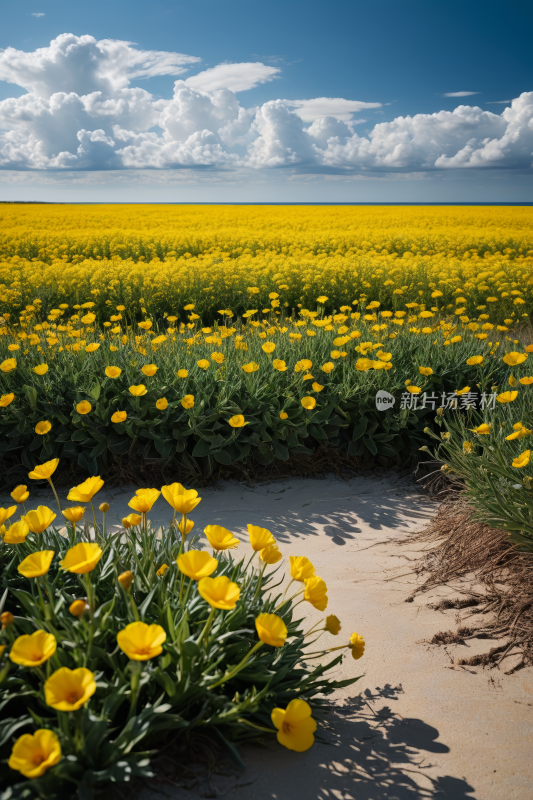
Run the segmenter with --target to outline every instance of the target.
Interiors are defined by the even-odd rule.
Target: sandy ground
[[[136,800],[155,800],[165,796],[177,799],[226,796],[238,800],[419,800],[433,798],[492,800],[531,800],[533,772],[533,669],[526,668],[508,676],[498,670],[455,666],[454,659],[488,650],[495,643],[470,639],[466,644],[440,647],[426,643],[439,630],[456,629],[455,610],[438,612],[426,606],[442,596],[458,594],[452,589],[440,589],[410,603],[403,602],[417,584],[408,562],[417,555],[416,547],[397,544],[406,533],[423,525],[436,511],[436,505],[419,493],[411,480],[390,471],[375,476],[355,477],[346,481],[293,479],[252,487],[224,483],[201,492],[203,500],[193,514],[199,534],[207,523],[219,523],[235,532],[246,550],[246,522],[270,528],[285,555],[308,555],[329,587],[328,613],[337,614],[343,626],[339,637],[329,637],[332,646],[355,630],[365,637],[366,654],[359,662],[347,657],[335,677],[342,678],[365,673],[358,683],[336,693],[328,725],[320,731],[327,743],[318,743],[302,755],[285,750],[273,740],[265,745],[247,745],[241,750],[247,770],[220,770],[207,780],[205,775],[187,791],[181,776],[172,783],[158,783],[135,794]],[[97,497],[110,503],[109,523],[116,523],[128,512],[127,503],[135,489],[106,492],[104,487]],[[150,517],[159,524],[170,519],[169,506],[160,498]],[[40,502],[53,506],[47,491],[37,497],[34,491],[29,508]],[[321,615],[309,606],[308,618],[313,621]]]

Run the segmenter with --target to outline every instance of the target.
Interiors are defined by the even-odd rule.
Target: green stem
[[[213,607],[207,619],[204,627],[200,635],[197,640],[198,646],[204,638],[206,638],[212,624],[215,614],[218,609]]]
[[[282,608],[284,605],[288,603],[296,597],[301,592],[305,590],[303,589],[299,589],[296,593],[287,599],[286,600],[282,600],[281,604],[275,609],[275,612],[279,612],[277,611]]]
[[[260,573],[257,586],[252,602],[253,604],[256,601],[261,588],[263,575],[267,565],[265,561],[262,567]]]
[[[51,478],[47,478],[47,479],[51,487],[55,497],[60,513],[62,513],[62,511],[59,499]]]
[[[232,678],[245,666],[247,662],[254,652],[258,650],[263,644],[263,642],[259,640],[254,646],[235,668],[209,687],[211,689],[215,688],[220,685],[226,682]]]
[[[93,503],[91,498],[90,503],[91,507],[93,516],[94,528],[95,541],[98,541],[98,528],[97,526],[95,512]]]

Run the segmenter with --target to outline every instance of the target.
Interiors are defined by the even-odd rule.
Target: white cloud
[[[513,101],[511,100],[505,100],[501,101],[487,101],[486,104],[499,104],[497,105],[503,104],[507,105],[511,103]]]
[[[382,104],[327,97],[292,100],[273,99],[259,106],[243,106],[236,94],[278,78],[280,70],[255,61],[248,64],[221,64],[187,78],[185,72],[200,61],[199,57],[177,53],[139,50],[129,42],[61,34],[46,47],[27,53],[10,48],[0,52],[0,78],[28,89],[26,94],[0,101],[0,169],[6,171],[45,170],[65,173],[120,170],[201,171],[235,176],[277,169],[294,169],[300,174],[358,175],[373,174],[429,174],[436,169],[531,168],[533,149],[533,92],[516,97],[500,114],[463,104],[452,110],[401,117],[375,125],[363,135],[356,134],[363,119],[352,116],[366,110],[381,110]],[[156,99],[146,88],[130,87],[133,78],[147,78],[158,75],[176,75],[172,99]]]
[[[344,121],[351,121],[353,114],[365,109],[375,109],[383,107],[381,103],[369,103],[365,102],[348,100],[341,98],[333,98],[321,97],[305,100],[282,100],[284,104],[294,109],[303,121],[308,122],[312,122],[322,117],[331,116]]]
[[[271,81],[280,73],[280,69],[256,62],[248,63],[225,63],[206,70],[186,79],[184,83],[193,88],[205,91],[215,91],[221,89],[228,89],[234,92],[239,92],[251,89],[258,85]]]
[[[41,12],[32,12],[31,15],[38,18],[46,16],[45,15],[45,13]]]
[[[444,93],[443,96],[446,97],[462,97],[474,95],[478,94],[481,92],[469,91],[460,91],[458,92]]]

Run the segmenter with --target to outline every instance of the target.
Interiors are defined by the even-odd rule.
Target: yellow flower
[[[429,376],[433,374],[433,372],[432,368],[419,366],[419,371],[421,375],[425,376]]]
[[[24,517],[17,522],[11,525],[4,534],[3,539],[5,543],[14,544],[19,544],[24,542],[29,532],[29,527]]]
[[[243,415],[235,415],[228,420],[229,425],[234,428],[241,428],[250,423],[246,422]]]
[[[30,530],[34,533],[38,534],[43,532],[47,528],[48,528],[56,517],[56,514],[49,508],[45,506],[39,506],[37,510],[29,511],[24,518]]]
[[[145,386],[142,384],[138,385],[133,385],[129,387],[129,391],[133,396],[138,397],[143,396],[147,394],[147,390]]]
[[[221,364],[226,360],[224,354],[219,352],[213,352],[211,355],[211,359],[216,362],[216,363]]]
[[[144,365],[141,369],[142,373],[147,376],[150,377],[154,376],[157,371],[158,367],[156,365],[152,364],[147,364],[149,365]]]
[[[118,575],[118,581],[124,590],[126,591],[130,588],[133,581],[133,573],[128,570]]]
[[[13,506],[8,508],[0,508],[0,525],[3,525],[6,521],[8,519],[13,516],[17,509],[17,506]]]
[[[512,461],[512,466],[516,468],[522,468],[528,465],[530,460],[531,450],[526,450],[515,459]]]
[[[281,411],[279,415],[279,418],[283,420],[287,419],[288,418],[288,414],[284,411]]]
[[[8,393],[10,394],[2,395],[0,398],[0,408],[4,408],[8,406],[15,398],[15,397],[14,393]]]
[[[406,386],[407,393],[408,392],[412,394],[417,394],[421,392],[421,388],[413,385],[410,385]]]
[[[127,412],[125,411],[115,411],[111,417],[111,422],[116,424],[124,422],[127,418]]]
[[[242,364],[242,369],[247,373],[252,373],[258,370],[259,369],[259,365],[254,362],[250,362],[250,363],[243,365]]]
[[[187,395],[181,400],[181,404],[185,409],[189,409],[194,407],[194,395]]]
[[[122,519],[122,523],[123,527],[127,530],[134,526],[140,525],[142,518],[140,515],[132,513]]]
[[[177,377],[182,378],[182,379],[188,377],[188,371],[185,369],[179,369],[177,373]]]
[[[239,541],[230,531],[219,525],[209,525],[204,528],[204,532],[210,544],[214,550],[221,551],[234,548],[239,545]]]
[[[16,369],[17,364],[16,359],[12,358],[4,360],[1,364],[0,362],[0,370],[4,372],[9,372],[15,369]]]
[[[282,555],[277,545],[268,545],[268,546],[259,551],[259,556],[262,561],[267,564],[274,564],[282,559]]]
[[[464,453],[468,454],[472,452],[474,448],[474,446],[471,442],[465,441],[463,443],[463,448],[462,448]]]
[[[202,359],[197,362],[198,367],[204,370],[206,370],[210,367],[210,362],[206,359]]]
[[[104,502],[99,505],[99,511],[103,512],[101,513],[106,513],[108,512],[110,507],[108,503]]]
[[[321,296],[317,298],[317,302],[321,304],[323,304],[327,302],[328,298],[327,296]]]
[[[95,352],[100,347],[100,343],[92,343],[85,347],[85,352],[90,353]]]
[[[500,403],[506,403],[514,401],[518,395],[518,391],[508,391],[497,395],[496,400]]]
[[[40,465],[36,466],[33,471],[29,472],[29,478],[34,480],[49,479],[55,471],[59,463],[59,458],[57,458]]]
[[[491,424],[483,423],[473,429],[470,429],[472,432],[483,435],[489,434],[491,430],[492,425]]]
[[[184,305],[184,310],[189,311],[193,310],[195,308],[195,304],[189,304],[185,306]]]
[[[28,779],[34,779],[42,776],[49,769],[57,764],[62,756],[61,746],[57,736],[53,731],[46,729],[37,729],[33,735],[28,733],[19,737],[14,745],[7,765],[12,769],[18,771]]]
[[[328,374],[332,371],[334,370],[334,364],[331,362],[327,362],[320,368],[324,373]]]
[[[483,356],[472,356],[466,360],[466,363],[471,366],[476,365],[482,365],[484,360]]]
[[[41,665],[55,654],[57,646],[56,638],[51,634],[43,630],[38,630],[30,635],[23,635],[18,637],[13,644],[9,656],[11,661],[22,666],[31,667],[37,667]]]
[[[156,571],[156,575],[160,577],[162,577],[170,566],[165,563]]]
[[[80,599],[76,599],[71,603],[69,607],[69,611],[73,616],[78,617],[82,616],[88,606],[87,605],[85,600]]]
[[[50,431],[52,426],[49,421],[39,421],[35,427],[35,433],[40,435],[44,435]]]
[[[47,364],[40,364],[33,368],[34,373],[41,376],[47,373],[47,372],[49,368]]]
[[[316,406],[316,402],[315,398],[308,396],[301,398],[301,403],[304,408],[308,410],[313,410]]]
[[[101,489],[105,482],[98,476],[94,476],[88,478],[81,484],[71,489],[66,499],[82,503],[90,502],[97,492]]]
[[[62,511],[63,516],[70,522],[74,524],[81,520],[83,516],[85,511],[85,507],[78,506],[69,508]]]
[[[291,578],[296,581],[303,582],[309,578],[313,577],[315,574],[315,569],[312,563],[308,558],[303,556],[299,557],[289,556]]]
[[[271,532],[264,528],[248,524],[248,529],[250,541],[253,550],[257,552],[270,545],[276,544],[276,541]]]
[[[523,377],[519,379],[520,384],[525,385],[529,385],[533,384],[533,377]]]
[[[193,528],[195,524],[193,520],[189,519],[185,519],[185,525],[182,518],[178,524],[178,528],[180,532],[184,538],[190,533]]]
[[[230,580],[227,576],[222,576],[215,578],[205,577],[200,580],[198,584],[198,590],[203,599],[207,602],[214,608],[225,610],[230,610],[234,608],[240,596],[240,589],[238,585]]]
[[[274,708],[271,714],[271,718],[274,725],[278,729],[277,738],[278,742],[288,749],[298,752],[303,752],[309,749],[314,743],[314,733],[316,729],[316,723],[311,716],[311,708],[306,701],[293,698],[285,710],[278,708]]]
[[[295,372],[306,372],[310,369],[312,368],[312,361],[311,361],[307,359],[303,359],[299,361],[298,361],[295,366]]]
[[[280,359],[274,359],[272,363],[273,368],[278,371],[282,372],[287,370],[286,362]]]
[[[7,611],[0,614],[0,622],[3,630],[13,624],[14,618],[13,614]]]
[[[75,711],[87,702],[96,690],[95,676],[91,671],[85,668],[79,668],[72,670],[66,667],[61,667],[52,674],[45,683],[44,690],[46,704],[59,711]]]
[[[275,614],[261,613],[255,620],[256,629],[260,640],[269,645],[276,647],[280,647],[284,645],[287,637],[288,631],[286,626],[281,617]]]
[[[166,398],[161,398],[156,401],[156,408],[161,411],[166,410],[168,406],[168,402]]]
[[[503,362],[510,366],[516,366],[524,362],[528,357],[527,353],[521,354],[514,351],[507,354],[502,358]]]
[[[218,568],[218,561],[205,551],[193,550],[187,552],[180,555],[177,559],[177,564],[180,571],[191,579],[198,581],[203,578],[210,576]]]
[[[103,552],[97,543],[81,542],[68,550],[64,558],[59,565],[65,570],[77,574],[85,574],[92,571],[98,563],[101,557]]]
[[[89,413],[92,409],[92,405],[87,401],[82,401],[76,405],[76,411],[81,415],[85,415]]]
[[[158,489],[138,489],[135,496],[129,501],[128,505],[136,511],[140,513],[146,513],[150,511],[152,507],[159,497],[161,493]]]
[[[326,583],[319,577],[315,575],[304,580],[305,591],[304,592],[304,599],[309,602],[320,611],[324,611],[328,604],[327,589]]]
[[[265,353],[270,354],[274,351],[276,346],[275,343],[271,342],[266,342],[262,345],[262,349]]]
[[[132,622],[117,634],[117,643],[121,650],[127,655],[130,660],[137,661],[146,661],[161,654],[162,650],[162,645],[166,640],[167,636],[165,631],[160,625],[154,624],[149,625],[143,622]]]
[[[330,615],[326,618],[325,625],[325,630],[334,635],[338,635],[341,629],[340,620],[334,615]]]
[[[15,502],[22,504],[27,500],[29,496],[29,492],[26,485],[18,485],[13,491],[10,495]],[[0,516],[2,510],[0,508]]]
[[[18,572],[27,578],[35,578],[47,574],[49,570],[55,551],[47,550],[32,553],[21,562],[17,568]]]
[[[148,330],[152,327],[152,323],[149,319],[145,321],[141,322],[138,323],[138,327],[144,330]]]
[[[179,483],[174,483],[170,485],[163,486],[161,492],[164,498],[177,513],[188,514],[200,503],[201,499],[198,495],[197,491],[193,489],[187,490]]]
[[[312,385],[312,389],[316,392],[321,392],[324,388],[325,387],[317,382],[314,382]]]
[[[365,643],[363,637],[354,632],[350,638],[351,649],[352,653],[352,657],[357,660],[363,656],[365,648]]]
[[[108,366],[105,370],[105,375],[109,378],[115,379],[119,377],[121,374],[122,370],[119,368],[115,366]]]
[[[454,391],[456,392],[454,393],[459,396],[466,394],[469,392],[470,392],[471,387],[467,386],[463,388],[463,389]]]

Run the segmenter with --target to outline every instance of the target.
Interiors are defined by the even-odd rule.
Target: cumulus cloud
[[[458,91],[460,92],[456,92],[444,93],[443,96],[446,97],[462,97],[474,95],[479,94],[479,92],[471,91]]]
[[[0,169],[6,171],[43,170],[68,173],[103,170],[176,170],[189,174],[197,170],[244,175],[247,171],[291,168],[310,175],[429,174],[435,169],[531,168],[533,148],[533,91],[508,102],[500,114],[463,104],[452,110],[401,117],[380,123],[358,136],[359,113],[380,109],[382,103],[323,97],[295,100],[274,99],[257,106],[244,104],[241,93],[279,78],[281,69],[258,62],[240,64],[224,63],[188,76],[187,71],[199,65],[201,58],[180,53],[139,49],[130,42],[62,34],[45,47],[27,53],[10,47],[0,52],[0,79],[26,88],[27,94],[0,101]],[[132,80],[164,75],[176,77],[171,99],[156,98],[145,88],[131,86]],[[457,92],[445,96],[461,97],[474,92]]]

